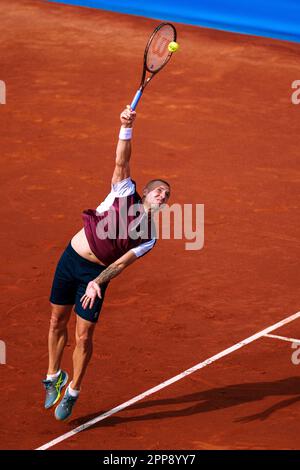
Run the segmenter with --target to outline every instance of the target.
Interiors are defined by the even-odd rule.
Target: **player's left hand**
[[[99,285],[94,281],[90,281],[87,286],[85,294],[84,294],[80,300],[82,304],[84,311],[87,307],[92,308],[94,304],[97,297],[97,295],[100,299],[102,298],[101,293],[101,289]]]

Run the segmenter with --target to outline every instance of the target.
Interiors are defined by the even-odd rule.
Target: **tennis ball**
[[[176,42],[173,41],[169,43],[168,46],[168,50],[173,53],[174,52],[176,52],[179,48],[179,44]]]

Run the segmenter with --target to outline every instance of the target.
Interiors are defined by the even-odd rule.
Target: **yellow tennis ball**
[[[176,42],[173,41],[169,43],[168,46],[168,50],[173,53],[174,52],[176,52],[179,48],[179,44]]]

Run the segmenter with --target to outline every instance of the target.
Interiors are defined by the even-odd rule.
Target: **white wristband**
[[[124,128],[122,127],[120,128],[119,139],[124,140],[131,140],[132,136],[132,133],[133,129],[131,128]]]

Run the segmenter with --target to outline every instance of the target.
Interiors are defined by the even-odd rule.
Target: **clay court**
[[[152,81],[139,104],[133,142],[132,175],[140,189],[149,179],[160,177],[171,182],[173,204],[205,204],[205,241],[202,251],[185,250],[185,240],[159,240],[154,251],[111,282],[95,334],[94,356],[87,372],[81,397],[69,422],[56,422],[52,410],[43,410],[44,392],[41,382],[47,369],[47,340],[50,312],[48,299],[54,270],[59,256],[71,237],[82,227],[81,211],[98,206],[109,191],[119,126],[119,113],[131,100],[139,83],[145,41],[159,21],[103,11],[31,0],[0,0],[1,29],[0,48],[0,77],[7,85],[7,102],[0,106],[1,150],[1,301],[0,339],[6,342],[8,363],[0,365],[0,443],[1,449],[35,449],[47,444],[171,378],[283,320],[290,319],[271,334],[300,340],[300,317],[289,318],[300,310],[299,276],[300,272],[300,183],[299,138],[300,106],[291,104],[292,82],[300,77],[299,44],[176,24],[181,49]],[[48,446],[53,449],[295,449],[300,447],[300,365],[292,364],[292,342],[259,334],[256,340],[223,356],[185,377],[90,426]],[[73,314],[63,367],[71,372],[75,318]]]

